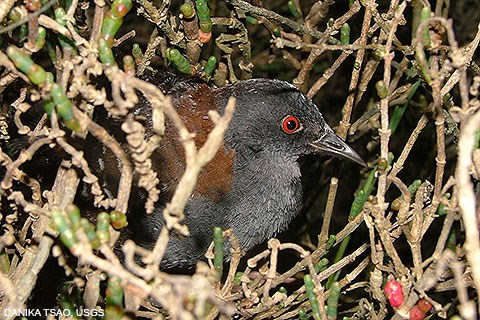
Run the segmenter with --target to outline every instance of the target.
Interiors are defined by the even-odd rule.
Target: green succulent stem
[[[344,23],[341,28],[340,33],[340,40],[341,44],[346,45],[350,43],[350,31],[351,31],[350,27],[348,23]]]
[[[330,288],[330,295],[328,299],[327,300],[327,308],[326,306],[327,314],[327,319],[332,320],[336,320],[337,318],[338,303],[340,295],[340,286],[338,282],[333,282]]]
[[[110,221],[109,214],[105,212],[103,212],[97,215],[97,227],[96,234],[101,244],[106,243],[109,241],[110,236],[109,231]]]
[[[112,210],[114,211],[111,211],[109,216],[111,223],[111,224],[115,229],[119,230],[127,226],[127,215],[124,213],[116,210]]]
[[[212,24],[210,13],[210,9],[209,8],[206,0],[195,0],[195,5],[199,22],[200,29],[206,33],[207,33],[211,32]]]
[[[7,55],[9,58],[19,70],[26,74],[29,79],[32,83],[36,85],[41,86],[45,83],[46,79],[46,71],[42,67],[35,63],[33,61],[30,56],[18,48],[14,46],[9,46],[6,50]]]
[[[290,0],[289,0],[287,4],[290,13],[296,20],[301,19],[302,15],[300,11],[298,9],[294,1]]]
[[[166,56],[169,61],[171,61],[180,72],[190,75],[192,72],[192,68],[187,58],[184,57],[177,49],[173,48],[168,48],[166,51]]]
[[[320,308],[317,300],[317,296],[315,292],[314,291],[314,285],[312,277],[308,274],[304,276],[304,281],[306,292],[310,305],[312,311],[312,315],[315,320],[319,320],[321,319],[320,312]]]
[[[112,320],[121,320],[125,313],[123,305],[124,293],[120,278],[113,276],[109,276],[106,292],[106,300],[105,319]]]
[[[109,11],[105,14],[102,25],[101,32],[101,36],[98,43],[100,60],[104,63],[110,66],[116,65],[111,48],[114,42],[115,35],[122,24],[124,16],[131,10],[132,6],[132,0],[115,0],[112,4]]]
[[[67,219],[66,218],[65,213],[59,210],[53,210],[51,213],[51,220],[54,227],[59,232],[59,236],[61,241],[68,249],[73,249],[74,245],[78,243],[76,236],[71,227]]]
[[[217,60],[215,56],[210,56],[206,63],[203,71],[206,76],[209,77],[211,76],[217,66]]]
[[[214,262],[213,260],[215,271],[216,269],[217,277],[220,280],[223,273],[224,248],[224,244],[223,235],[222,229],[219,227],[215,227],[214,230],[213,240],[214,244]]]
[[[428,48],[431,44],[430,33],[430,27],[428,23],[422,30],[422,39],[423,45]],[[426,6],[425,8],[424,6],[420,12],[420,23],[422,23],[431,17],[431,12],[430,8]]]

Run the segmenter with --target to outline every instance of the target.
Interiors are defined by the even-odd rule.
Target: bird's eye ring
[[[282,127],[283,131],[289,134],[292,134],[297,132],[301,130],[302,128],[302,126],[300,122],[297,117],[293,116],[287,116],[283,119],[282,123]]]

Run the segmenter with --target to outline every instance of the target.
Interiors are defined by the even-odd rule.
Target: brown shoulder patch
[[[195,142],[198,149],[205,143],[209,132],[213,129],[213,124],[208,116],[208,110],[218,110],[218,107],[215,94],[211,88],[204,84],[200,84],[188,90],[180,97],[174,100],[177,111],[184,122],[189,131],[196,134]],[[201,172],[199,178],[197,185],[194,191],[194,195],[205,196],[216,202],[220,200],[223,195],[231,190],[231,185],[233,177],[233,166],[234,152],[222,146],[214,158]],[[183,148],[178,138],[176,130],[171,123],[167,121],[166,128],[166,134],[159,149],[160,157],[159,161],[165,165],[158,168],[159,177],[162,184],[165,183],[168,189],[169,199],[174,191],[179,179],[185,170],[185,161]]]

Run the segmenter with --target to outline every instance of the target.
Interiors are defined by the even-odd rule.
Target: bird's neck
[[[298,213],[302,199],[301,175],[298,163],[292,159],[287,159],[274,155],[264,154],[260,152],[254,156],[250,154],[242,159],[242,154],[237,153],[235,167],[231,192],[222,199],[221,203],[226,214],[223,219],[225,228],[233,228],[236,235],[243,249],[247,250],[284,230],[292,218]]]

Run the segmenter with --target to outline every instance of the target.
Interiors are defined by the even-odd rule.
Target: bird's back
[[[196,261],[202,258],[210,242],[213,228],[219,218],[215,217],[215,210],[209,210],[230,190],[233,177],[232,168],[234,152],[224,145],[219,150],[214,158],[201,172],[191,199],[185,210],[185,222],[190,230],[191,237],[187,238],[171,233],[170,247],[163,262],[163,267],[192,267]],[[183,147],[176,129],[171,121],[167,117],[165,125],[165,133],[156,149],[151,156],[153,170],[157,175],[159,182],[158,187],[160,194],[153,213],[146,213],[145,204],[148,195],[145,189],[137,186],[138,176],[135,174],[127,215],[129,223],[128,228],[122,232],[122,240],[129,238],[145,247],[151,248],[156,240],[164,224],[162,211],[166,204],[170,201],[185,170],[185,156]],[[219,111],[217,96],[220,92],[203,83],[187,79],[149,74],[145,80],[155,84],[167,95],[171,95],[173,105],[189,131],[194,134],[194,138],[197,148],[202,147],[214,125],[207,114],[211,110]],[[101,177],[103,188],[115,198],[121,169],[116,158],[109,149],[100,146],[97,140],[89,136],[86,149],[95,151],[87,154],[88,161],[93,167],[93,171]],[[129,148],[126,142],[126,135],[121,129],[124,118],[109,118],[104,111],[99,111],[94,119],[107,129],[129,154]],[[136,120],[142,123],[146,129],[145,140],[153,135],[151,108],[146,98],[141,96],[139,102],[133,111]],[[102,159],[101,166],[98,159]]]

